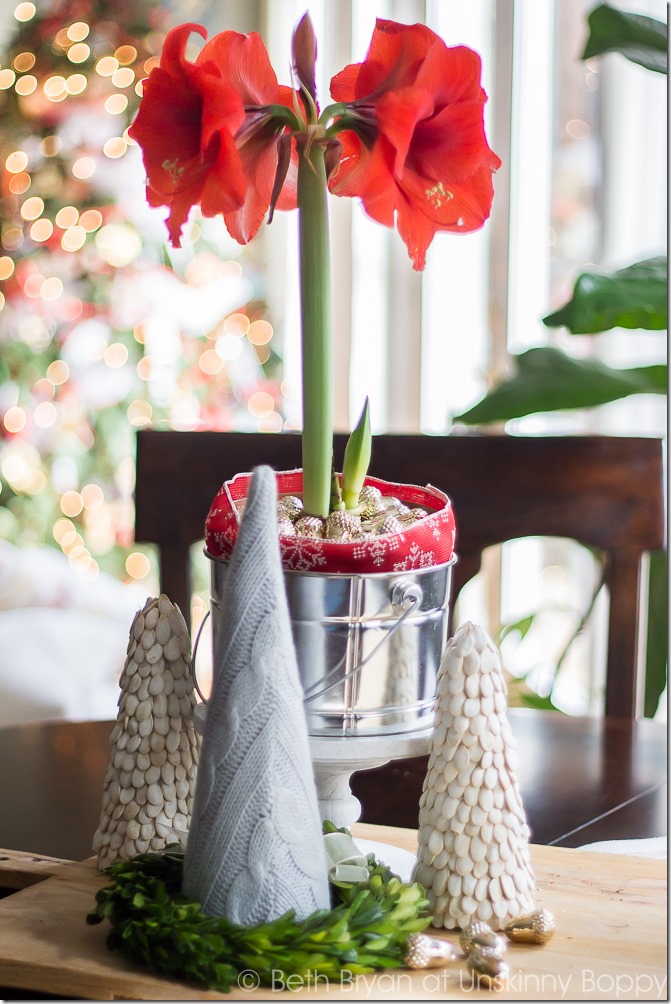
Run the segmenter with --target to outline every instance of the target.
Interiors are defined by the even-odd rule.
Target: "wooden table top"
[[[667,820],[666,791],[666,727],[646,720],[574,718],[546,712],[512,709],[508,712],[520,755],[519,781],[534,843],[577,846],[590,841],[666,835]],[[0,729],[0,847],[79,860],[91,854],[91,840],[99,819],[104,778],[109,756],[110,722],[94,723],[51,722]],[[351,786],[363,805],[362,821],[416,828],[419,798],[426,768],[426,758],[419,757],[355,775]]]
[[[506,959],[510,972],[508,986],[494,996],[504,1000],[597,1000],[666,999],[666,863],[658,860],[593,853],[563,848],[532,846],[532,860],[538,885],[537,904],[554,912],[557,928],[554,938],[545,946],[510,945]],[[105,947],[105,926],[88,927],[84,922],[102,878],[92,861],[62,866],[52,878],[0,900],[0,987],[25,987],[37,992],[94,999],[181,1000],[217,999],[240,1000],[269,1000],[270,990],[234,987],[229,995],[207,992],[194,985],[170,981],[145,968],[132,965]],[[277,988],[271,995],[318,1000],[346,998],[374,1000],[493,999],[492,991],[475,987],[462,959],[441,970],[417,971],[398,970],[343,980],[342,986],[307,980],[281,995]],[[358,825],[354,835],[416,850],[415,831]],[[456,944],[455,933],[435,932]]]

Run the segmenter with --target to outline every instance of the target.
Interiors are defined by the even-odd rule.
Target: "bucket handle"
[[[208,702],[201,690],[197,679],[196,668],[196,657],[203,629],[212,612],[208,609],[200,624],[193,647],[192,658],[191,663],[192,675],[196,691],[204,704],[207,705]]]
[[[388,628],[386,634],[366,657],[363,661],[353,668],[345,677],[349,680],[359,673],[401,626],[408,617],[418,606],[422,599],[422,589],[416,582],[400,580],[393,585],[390,601],[392,608],[398,611],[403,611],[392,627]],[[305,692],[303,701],[306,705],[327,693],[343,682],[340,673],[342,659],[341,663],[314,684]],[[319,686],[323,688],[313,694],[314,688]],[[323,686],[329,680],[333,681]]]
[[[348,680],[359,673],[394,634],[421,602],[423,596],[421,588],[416,582],[399,580],[393,585],[390,600],[391,608],[397,611],[403,611],[392,627],[388,628],[385,635],[365,658],[346,675]],[[304,694],[303,703],[308,704],[332,690],[342,682],[340,675],[342,662],[310,687]],[[196,657],[203,629],[211,613],[209,609],[200,624],[193,647],[192,662],[192,674],[196,691],[204,704],[208,703],[199,686],[196,673]],[[313,693],[315,687],[323,687],[318,691]]]

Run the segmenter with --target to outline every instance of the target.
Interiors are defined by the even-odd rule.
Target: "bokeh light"
[[[17,174],[20,172],[24,172],[28,164],[28,156],[24,151],[18,150],[8,155],[5,162],[5,166],[8,172]]]
[[[17,54],[13,61],[13,65],[15,70],[21,73],[25,73],[30,70],[34,66],[36,59],[34,53],[28,51]]]
[[[125,564],[126,570],[129,576],[134,579],[141,579],[147,576],[150,571],[150,563],[148,557],[141,552],[133,552],[127,556]]]
[[[27,74],[17,80],[15,86],[16,93],[22,96],[27,96],[33,93],[37,88],[38,80],[33,74]]]
[[[53,225],[51,221],[45,218],[42,218],[35,221],[30,228],[29,233],[32,240],[39,243],[46,241],[53,235]]]
[[[9,408],[5,413],[3,420],[4,428],[10,433],[17,433],[21,431],[25,428],[27,421],[27,416],[25,410],[17,406]]]
[[[60,501],[60,507],[65,516],[71,517],[75,517],[81,513],[84,505],[82,495],[77,491],[73,490],[69,490],[62,495]]]
[[[84,42],[78,42],[70,47],[67,54],[70,61],[77,64],[81,63],[87,60],[91,53],[90,47]]]
[[[70,375],[69,365],[63,360],[56,360],[48,366],[46,373],[47,379],[56,386],[66,383]]]
[[[96,163],[93,157],[87,156],[83,156],[77,159],[76,159],[72,166],[72,173],[74,177],[80,180],[86,180],[92,176],[96,169]]]
[[[14,11],[14,16],[17,21],[22,22],[28,21],[34,17],[36,13],[36,7],[34,3],[30,2],[23,2],[18,4]]]
[[[0,259],[0,280],[6,280],[14,273],[14,262],[9,256],[2,256]]]
[[[78,222],[79,216],[79,212],[76,207],[69,205],[61,208],[57,213],[55,217],[55,221],[56,225],[63,229],[66,229],[72,227]]]

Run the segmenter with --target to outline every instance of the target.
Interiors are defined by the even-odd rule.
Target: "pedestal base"
[[[430,738],[433,730],[429,728],[420,732],[382,736],[350,736],[338,738],[311,736],[309,740],[319,803],[319,809],[322,820],[328,819],[338,827],[349,827],[359,819],[362,805],[350,790],[350,776],[357,771],[375,768],[393,760],[402,759],[424,755],[428,752]]]

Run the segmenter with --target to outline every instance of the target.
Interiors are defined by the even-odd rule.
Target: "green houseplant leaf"
[[[644,701],[644,716],[653,717],[657,710],[660,698],[667,682],[668,599],[668,556],[666,551],[658,550],[649,554],[648,601],[648,612]]]
[[[572,299],[557,311],[543,318],[543,323],[549,327],[565,326],[572,334],[591,334],[617,327],[665,330],[668,322],[667,295],[667,257],[657,256],[634,264],[610,274],[587,272],[581,274],[575,284]]]
[[[593,359],[575,359],[552,347],[538,347],[529,350],[515,357],[517,372],[513,377],[501,383],[472,408],[458,416],[454,420],[470,424],[480,424],[508,420],[539,412],[590,407],[616,400],[638,393],[666,393],[666,366],[657,365],[628,369],[615,369]]]
[[[621,11],[604,4],[593,10],[589,17],[590,34],[581,58],[586,59],[610,51],[618,51],[631,61],[651,70],[663,73],[667,73],[667,27],[664,23],[652,18],[637,14]]]

